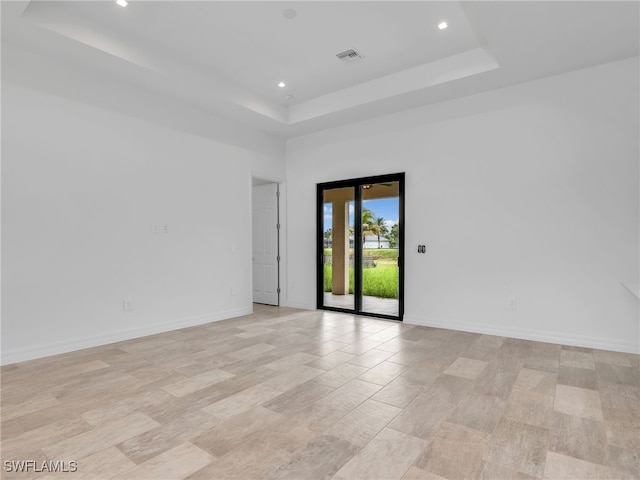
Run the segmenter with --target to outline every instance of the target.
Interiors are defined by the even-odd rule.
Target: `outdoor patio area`
[[[363,304],[362,308],[363,312],[393,316],[398,316],[399,304],[398,299],[371,297],[373,296],[363,296]],[[350,309],[354,308],[355,299],[353,294],[341,295],[335,295],[330,292],[324,292],[324,305],[329,307]]]

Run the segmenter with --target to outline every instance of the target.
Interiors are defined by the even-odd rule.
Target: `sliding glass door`
[[[404,173],[318,184],[317,238],[318,260],[317,272],[318,288],[317,302],[318,308],[348,312],[401,320],[403,312],[403,273]]]

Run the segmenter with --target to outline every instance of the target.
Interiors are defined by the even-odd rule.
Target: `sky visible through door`
[[[398,197],[390,198],[366,200],[363,201],[363,207],[368,209],[374,214],[376,218],[384,218],[386,227],[387,226],[390,231],[394,224],[398,224],[399,221],[398,216],[399,209],[398,204],[399,200]],[[324,220],[325,230],[332,225],[332,204],[327,202],[324,206]],[[354,203],[350,201],[349,208],[349,223],[353,225]]]

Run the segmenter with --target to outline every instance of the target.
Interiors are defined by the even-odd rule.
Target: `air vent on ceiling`
[[[351,63],[364,60],[364,56],[359,52],[354,49],[349,49],[349,50],[339,53],[335,56],[339,59],[344,63]]]

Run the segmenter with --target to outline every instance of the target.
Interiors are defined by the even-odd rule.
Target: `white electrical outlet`
[[[130,299],[124,299],[122,303],[123,309],[125,311],[130,311],[134,309],[134,305],[132,300]]]
[[[515,298],[511,298],[509,302],[509,309],[516,309],[517,305],[516,303],[516,299]]]
[[[236,292],[235,288],[231,287],[230,290],[230,294],[231,296],[235,296]]]

